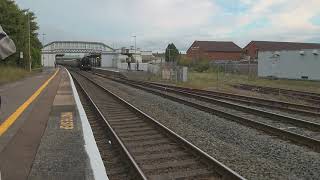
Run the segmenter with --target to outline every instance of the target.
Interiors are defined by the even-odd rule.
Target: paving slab
[[[74,98],[69,76],[66,70],[61,71],[62,79],[58,90],[52,105],[50,114],[46,129],[43,136],[37,153],[28,179],[33,180],[43,179],[76,180],[88,180],[95,179],[94,175],[88,154],[88,152],[86,151],[82,124],[76,103]]]
[[[0,142],[6,142],[1,144],[0,151],[0,162],[1,180],[23,179],[57,179],[62,180],[83,179],[87,180],[96,179],[108,179],[106,172],[91,129],[70,75],[65,68],[60,68],[59,72],[42,92],[26,109],[10,128],[0,137]],[[34,76],[35,80],[30,79],[1,87],[2,95],[6,95],[7,103],[9,104],[6,108],[13,112],[35,91],[53,74],[53,70],[47,70],[48,75],[47,79]],[[11,113],[5,113],[1,117],[9,117]],[[16,101],[11,106],[9,99]],[[9,93],[10,89],[14,92],[13,94]],[[18,94],[15,100],[14,93]],[[21,96],[23,93],[28,95]],[[39,81],[39,85],[35,82]]]
[[[0,124],[5,120],[21,105],[50,77],[52,76],[56,69],[45,69],[44,71],[16,82],[5,84],[0,86],[0,94],[2,103],[0,109]],[[7,132],[0,137],[0,153],[10,140],[14,137],[16,133],[19,129],[24,123],[29,115],[37,100],[29,106],[29,108],[25,110],[19,118],[19,120],[14,123]]]
[[[60,80],[60,74],[58,73],[38,97],[14,123],[0,138],[1,144],[0,149],[0,168],[2,180],[19,179],[27,179],[33,161],[41,140],[42,135],[45,129],[52,103],[54,99]],[[2,93],[5,94],[5,97],[14,101],[8,101],[8,106],[2,107],[14,112],[14,107],[23,103],[22,100],[26,100],[38,87],[52,75],[53,71],[51,70],[43,74],[39,74],[38,76],[34,76],[35,79],[28,79],[12,84],[6,85],[6,87],[2,87]],[[22,98],[21,100],[14,97],[15,93],[18,98]]]

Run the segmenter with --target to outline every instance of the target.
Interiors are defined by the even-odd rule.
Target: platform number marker
[[[73,129],[74,125],[73,124],[73,116],[72,112],[62,112],[60,118],[60,128],[62,129],[66,129],[68,130]]]

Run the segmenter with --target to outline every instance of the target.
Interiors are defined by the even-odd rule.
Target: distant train
[[[92,67],[91,63],[90,58],[89,56],[87,56],[83,57],[80,61],[79,66],[80,70],[85,70],[83,71],[90,70],[92,69]]]
[[[59,58],[61,59],[57,60],[57,64],[65,66],[74,68],[78,68],[85,71],[92,70],[92,67],[95,66],[99,66],[101,62],[100,61],[100,55],[94,54],[89,54],[91,55],[87,55],[80,59],[67,59]]]

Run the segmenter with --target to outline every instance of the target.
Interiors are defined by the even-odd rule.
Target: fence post
[[[219,72],[220,66],[218,64],[217,77],[217,89],[219,89]]]

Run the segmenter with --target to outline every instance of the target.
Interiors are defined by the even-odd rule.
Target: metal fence
[[[172,65],[162,65],[161,68],[161,78],[165,80],[169,80],[179,82],[186,82],[188,79],[188,69],[187,67]]]
[[[257,76],[258,72],[258,65],[257,63],[253,63],[245,62],[246,63],[240,62],[212,62],[211,64],[210,62],[210,67],[219,71],[220,72],[235,74],[248,75],[253,76]]]

